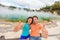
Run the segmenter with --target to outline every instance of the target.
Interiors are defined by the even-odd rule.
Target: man
[[[30,26],[31,28],[31,32],[30,37],[31,35],[30,40],[41,40],[41,36],[40,38],[41,34],[40,36],[40,31],[42,31],[42,37],[47,38],[48,33],[45,28],[42,24],[38,23],[38,17],[37,16],[33,16],[33,22]]]

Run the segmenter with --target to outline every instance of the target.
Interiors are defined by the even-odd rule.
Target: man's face
[[[36,24],[38,23],[38,20],[35,16],[33,19],[33,23]]]

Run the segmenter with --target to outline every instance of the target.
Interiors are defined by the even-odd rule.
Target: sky
[[[58,0],[0,0],[0,3],[4,5],[10,6],[14,6],[22,8],[27,8],[34,9],[38,9],[46,6],[47,5],[51,5],[56,1],[60,1]]]

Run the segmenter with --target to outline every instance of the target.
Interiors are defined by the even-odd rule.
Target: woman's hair
[[[30,18],[32,19],[31,25],[33,22],[33,17],[29,17],[28,16],[26,23],[27,23]]]

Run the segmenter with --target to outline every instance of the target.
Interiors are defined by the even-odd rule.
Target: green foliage
[[[50,18],[42,18],[42,20],[50,21]]]
[[[60,11],[59,13],[60,9],[60,1],[56,1],[53,5],[44,7],[40,10],[47,12],[49,11],[53,13],[53,12],[57,12],[58,15],[60,15]]]
[[[0,6],[5,7],[4,5],[0,4]]]
[[[16,7],[14,6],[9,6],[9,9],[14,10],[12,9],[16,9]]]
[[[17,17],[19,18],[15,17],[10,17],[12,18],[8,18],[7,21],[13,22],[17,22],[21,20],[21,21],[26,22],[26,18],[24,17],[19,17],[21,18]]]

